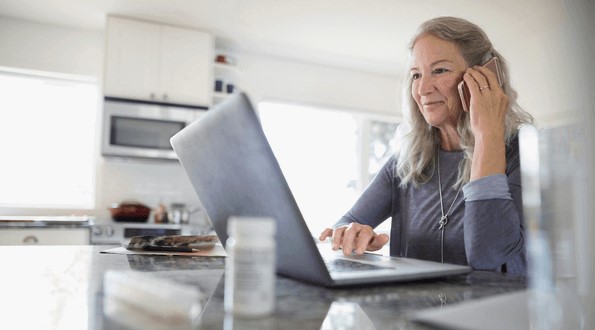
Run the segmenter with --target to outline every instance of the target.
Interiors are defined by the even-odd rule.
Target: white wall
[[[399,105],[401,101],[400,78],[394,76],[374,74],[306,63],[285,60],[280,58],[251,54],[238,54],[237,62],[241,73],[241,88],[250,95],[254,103],[264,100],[275,100],[345,109],[350,110],[372,112],[394,116],[400,116]]]
[[[585,61],[581,58],[585,55],[582,38],[576,27],[577,13],[573,11],[579,8],[563,1],[546,1],[535,8],[535,12],[510,13],[520,19],[510,25],[485,31],[491,38],[494,45],[508,60],[512,85],[517,91],[519,96],[518,101],[523,108],[535,116],[538,126],[552,126],[564,124],[576,119],[579,111],[583,111],[586,107],[585,88],[578,82],[583,80],[586,74],[584,68]]]
[[[103,62],[103,35],[102,31],[81,30],[12,19],[0,17],[0,66],[12,67],[53,72],[97,77],[101,77]]]

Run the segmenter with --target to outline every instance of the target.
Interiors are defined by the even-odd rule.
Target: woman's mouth
[[[444,104],[444,102],[442,101],[429,101],[431,102],[427,102],[423,103],[423,106],[426,107],[433,107]]]

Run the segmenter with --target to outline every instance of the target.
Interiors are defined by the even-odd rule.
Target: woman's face
[[[462,107],[457,86],[461,80],[468,65],[454,43],[440,39],[432,35],[424,35],[415,42],[412,53],[413,63],[410,72],[412,79],[411,93],[420,111],[428,124],[435,127],[444,128],[449,126],[456,127],[458,119],[462,111]]]

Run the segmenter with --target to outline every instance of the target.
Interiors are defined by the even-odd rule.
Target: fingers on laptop
[[[320,233],[319,240],[322,241],[323,241],[328,238],[332,238],[333,233],[333,229],[331,228],[325,228],[321,234]]]
[[[359,255],[363,254],[368,248],[368,246],[373,240],[376,235],[371,227],[367,225],[363,225],[358,223],[353,223],[343,229],[342,246],[344,255],[348,256],[353,253]]]
[[[376,251],[380,249],[386,244],[387,244],[390,238],[389,235],[382,233],[384,234],[379,234],[375,235],[368,246],[368,251]]]
[[[379,249],[387,243],[389,239],[388,235],[384,234],[377,235],[370,226],[357,223],[349,224],[351,225],[338,227],[334,229],[330,228],[326,228],[319,236],[319,240],[323,241],[330,237],[333,251],[341,248],[346,256],[353,254],[362,255],[366,250],[370,251],[374,251]]]
[[[347,228],[346,226],[341,226],[343,227],[338,227],[333,230],[332,237],[332,248],[333,250],[337,250],[340,248],[344,248],[343,245],[343,239],[344,233]]]

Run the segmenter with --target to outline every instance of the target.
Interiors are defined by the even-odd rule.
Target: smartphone
[[[459,93],[461,100],[464,112],[468,112],[470,107],[470,92],[467,85],[464,80],[459,83],[458,88]],[[503,74],[501,70],[499,59],[497,57],[493,57],[486,62],[483,66],[489,69],[496,74],[498,81],[499,86],[502,86],[503,82]]]

